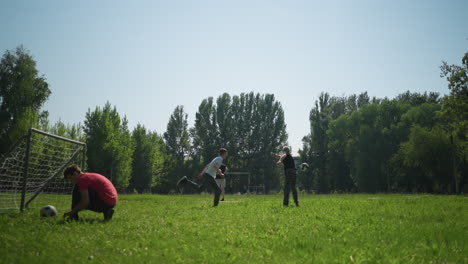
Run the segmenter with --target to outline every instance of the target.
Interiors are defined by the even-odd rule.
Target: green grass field
[[[114,219],[106,223],[102,222],[102,214],[83,211],[80,222],[64,222],[61,217],[40,219],[38,209],[31,209],[22,214],[18,213],[0,214],[0,263],[230,263],[468,263],[468,198],[463,196],[411,195],[300,195],[301,207],[282,208],[280,195],[265,196],[229,195],[226,202],[221,202],[218,208],[211,207],[212,195],[163,196],[157,195],[121,195]]]

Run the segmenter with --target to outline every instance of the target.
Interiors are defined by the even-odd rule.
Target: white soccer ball
[[[41,208],[40,213],[41,216],[44,217],[49,217],[56,216],[57,214],[57,210],[54,206],[50,205],[48,205]]]

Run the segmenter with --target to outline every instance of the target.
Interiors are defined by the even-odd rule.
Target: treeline
[[[232,96],[224,93],[215,100],[211,97],[202,101],[197,112],[194,127],[188,128],[188,115],[182,106],[177,106],[169,118],[166,131],[162,134],[147,130],[143,125],[139,124],[130,132],[125,117],[120,117],[116,109],[108,103],[102,108],[98,107],[93,111],[88,111],[85,117],[84,128],[84,137],[88,147],[87,156],[88,170],[98,172],[107,176],[122,190],[145,192],[170,193],[175,191],[175,183],[183,174],[193,178],[202,170],[205,164],[215,157],[220,146],[228,148],[230,156],[227,162],[231,171],[251,172],[250,185],[260,185],[267,189],[278,188],[280,173],[275,168],[271,153],[279,150],[280,146],[286,143],[287,135],[285,131],[284,115],[280,103],[276,101],[273,95],[268,94],[264,95],[251,93]],[[232,177],[239,191],[247,191],[248,177]]]
[[[107,102],[104,106],[87,110],[83,124],[64,124],[61,120],[51,125],[48,119],[48,112],[40,110],[51,93],[44,76],[39,75],[34,58],[21,46],[14,50],[5,52],[0,64],[0,96],[2,104],[0,110],[0,121],[2,125],[0,132],[0,154],[6,153],[11,146],[32,127],[87,143],[86,170],[101,173],[110,179],[120,191],[170,193],[175,191],[175,183],[183,174],[193,178],[203,169],[204,165],[217,155],[217,150],[221,147],[226,147],[231,155],[227,161],[231,172],[249,172],[251,176],[244,175],[231,177],[232,182],[240,192],[246,191],[249,186],[260,186],[266,191],[279,188],[281,171],[274,166],[274,152],[278,152],[281,146],[287,143],[286,128],[282,106],[272,94],[244,93],[232,96],[226,93],[215,99],[211,97],[202,101],[197,111],[194,126],[189,128],[187,120],[188,115],[182,106],[177,106],[168,121],[166,132],[160,134],[149,130],[139,123],[133,130],[129,129],[126,117],[119,114],[116,107]]]
[[[0,63],[0,154],[6,152],[12,144],[33,127],[87,143],[86,169],[108,176],[120,191],[135,192],[171,193],[175,191],[175,182],[184,174],[193,179],[216,154],[219,147],[226,147],[229,151],[228,166],[231,172],[247,172],[251,175],[231,176],[231,191],[244,192],[250,187],[267,192],[281,189],[281,168],[275,166],[275,157],[271,154],[278,152],[288,139],[282,106],[272,94],[243,93],[239,95],[223,94],[216,98],[210,97],[200,102],[193,127],[188,127],[188,115],[182,106],[177,106],[170,116],[164,134],[149,130],[141,123],[131,130],[126,117],[119,114],[116,107],[109,103],[87,111],[83,124],[67,125],[60,121],[52,125],[48,122],[48,113],[40,109],[51,93],[44,76],[40,76],[34,60],[22,46],[12,51],[6,51]],[[391,99],[371,98],[365,93],[343,97],[331,96],[327,93],[322,93],[310,112],[310,134],[304,137],[299,162],[309,162],[310,169],[300,173],[299,184],[301,189],[323,193],[336,192],[426,192],[451,193],[464,191],[467,179],[468,83],[468,54],[465,54],[462,66],[442,64],[442,75],[448,79],[450,94],[442,98],[436,93],[422,94],[408,92]]]
[[[83,129],[83,137],[87,145],[87,170],[107,175],[120,190],[143,192],[171,193],[175,191],[175,183],[183,174],[193,178],[202,170],[205,164],[215,157],[220,146],[228,148],[230,155],[228,162],[231,171],[251,172],[252,178],[241,177],[233,178],[240,191],[246,191],[249,179],[251,185],[261,185],[267,190],[278,187],[280,174],[275,168],[272,153],[278,151],[281,145],[286,143],[287,135],[285,131],[284,115],[280,103],[276,101],[273,95],[268,94],[264,95],[251,93],[232,96],[225,94],[218,97],[215,103],[212,97],[203,100],[197,112],[194,127],[188,128],[187,115],[182,106],[177,106],[168,121],[166,132],[161,135],[147,129],[139,123],[130,133],[126,118],[119,115],[116,108],[107,103],[103,108],[97,107],[93,111],[89,110],[86,114]]]
[[[441,68],[443,76],[447,78],[451,94],[442,98],[436,93],[423,94],[406,92],[392,99],[369,98],[367,93],[342,97],[334,97],[326,93],[322,93],[310,113],[310,134],[303,138],[302,159],[310,164],[311,168],[301,180],[306,189],[313,189],[321,193],[336,192],[414,192],[459,193],[466,190],[468,167],[468,77],[468,52],[463,59],[463,66],[443,64]]]

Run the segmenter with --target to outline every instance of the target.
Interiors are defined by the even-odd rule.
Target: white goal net
[[[71,205],[71,193],[73,186],[71,183],[63,178],[63,171],[69,164],[77,164],[83,167],[84,163],[86,147],[85,143],[50,134],[36,129],[30,129],[28,134],[18,141],[14,147],[4,156],[0,158],[0,210],[11,209],[38,208],[49,204],[61,209],[69,208]]]

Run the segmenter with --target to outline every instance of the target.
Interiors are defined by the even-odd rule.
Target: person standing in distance
[[[296,186],[297,173],[295,163],[293,158],[290,152],[290,148],[287,146],[283,146],[283,155],[275,154],[280,159],[277,161],[277,165],[283,163],[284,167],[285,178],[284,187],[284,194],[283,205],[288,207],[289,203],[289,194],[292,189],[292,191],[294,202],[296,206],[299,206],[298,197]]]
[[[78,220],[78,212],[82,210],[91,210],[91,211],[103,213],[105,222],[111,219],[114,213],[114,208],[117,203],[118,197],[117,191],[111,181],[104,176],[96,173],[85,173],[76,165],[71,165],[64,170],[64,178],[69,180],[71,183],[75,184],[72,194],[72,210],[62,215],[65,217],[70,217],[71,219]]]
[[[226,165],[224,164],[222,164],[220,168],[220,170],[224,175],[222,178],[220,174],[218,174],[216,175],[216,179],[215,179],[217,184],[221,190],[221,201],[224,201],[225,195],[226,180],[225,176],[227,172],[228,169]]]
[[[226,159],[228,155],[228,151],[224,148],[219,149],[219,155],[211,161],[199,175],[198,177],[201,178],[201,183],[199,184],[189,180],[187,176],[183,176],[177,183],[177,187],[182,184],[187,184],[191,187],[199,191],[201,191],[205,188],[209,186],[212,188],[215,193],[214,196],[214,207],[218,206],[220,198],[221,190],[217,184],[215,179],[217,174],[224,178],[224,174],[221,172],[220,168],[224,159]]]

